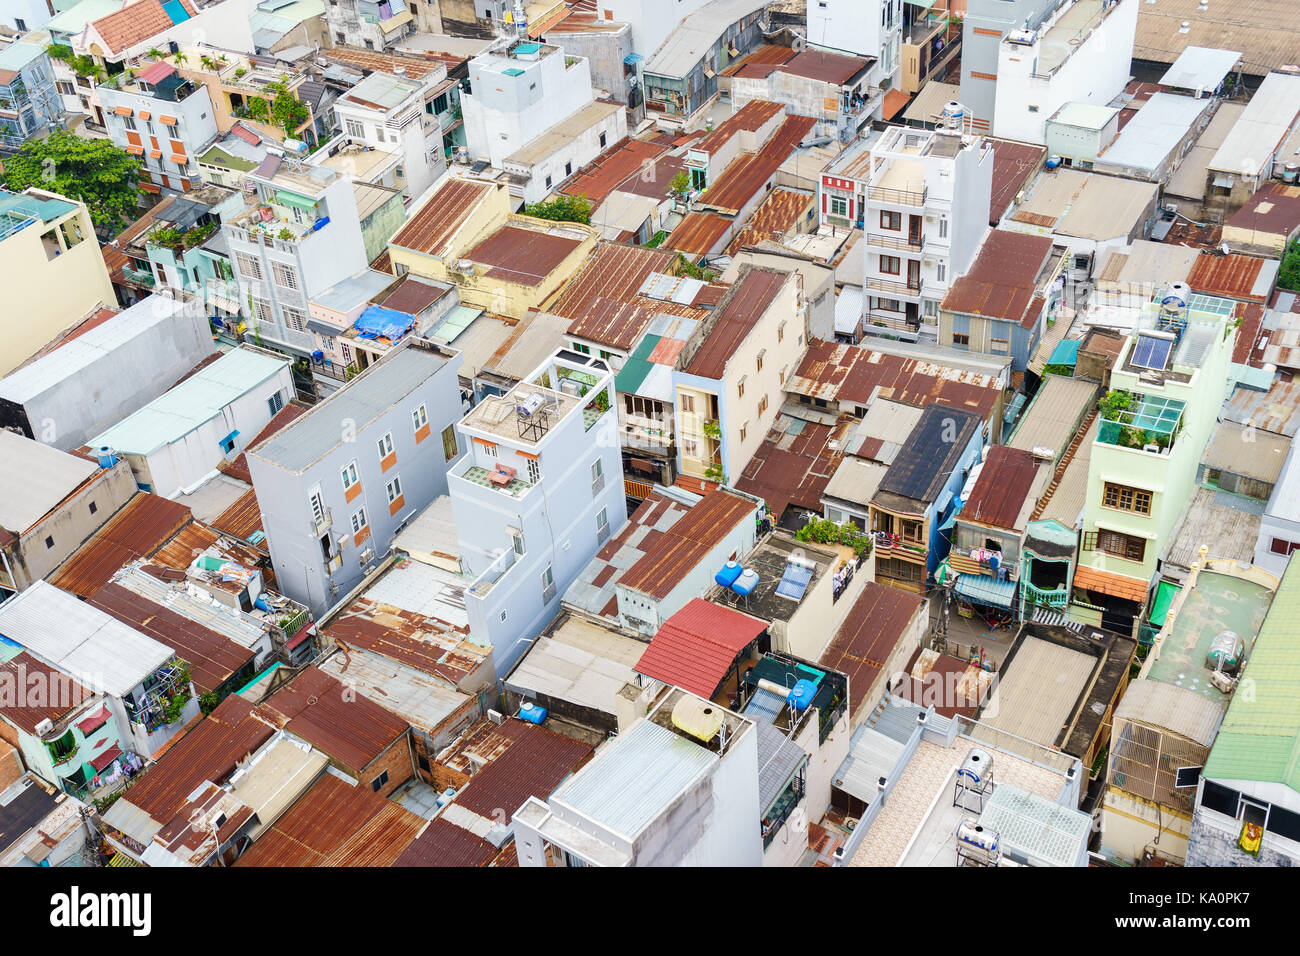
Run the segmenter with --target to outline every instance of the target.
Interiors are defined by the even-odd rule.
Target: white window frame
[[[412,416],[414,431],[418,432],[423,427],[428,424],[428,418],[425,404],[421,404],[412,412]]]
[[[340,474],[344,491],[348,491],[351,487],[359,481],[359,472],[357,468],[357,463],[354,458],[340,470]]]
[[[402,494],[400,479],[400,475],[395,475],[385,486],[388,503],[393,504]]]
[[[368,519],[363,506],[351,515],[350,520],[354,535],[359,534],[368,527]]]
[[[381,461],[394,452],[393,440],[391,431],[386,433],[377,440],[377,448],[379,452],[379,457]]]

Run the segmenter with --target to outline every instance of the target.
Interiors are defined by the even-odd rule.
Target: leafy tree
[[[689,189],[690,183],[690,178],[688,173],[683,170],[678,173],[670,182],[670,190],[673,194],[680,195],[684,194]]]
[[[95,225],[116,233],[133,220],[138,197],[139,166],[133,157],[107,140],[82,138],[66,131],[56,131],[45,139],[30,139],[24,143],[20,151],[5,162],[4,183],[8,189],[18,192],[32,185],[86,203]]]
[[[570,196],[561,194],[551,200],[527,205],[524,210],[524,215],[552,221],[565,221],[590,224],[591,212],[591,202],[584,196]]]
[[[267,89],[275,93],[270,109],[270,116],[275,123],[284,129],[286,134],[290,134],[309,119],[310,114],[307,106],[291,94],[283,83],[273,83],[268,85]]]
[[[1277,282],[1279,287],[1294,291],[1300,291],[1300,240],[1291,240],[1283,256]]]
[[[679,251],[677,265],[677,274],[702,281],[711,281],[718,277],[716,273],[690,262]]]

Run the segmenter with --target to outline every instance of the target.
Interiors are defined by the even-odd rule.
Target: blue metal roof
[[[959,574],[953,590],[959,597],[979,603],[1007,609],[1012,607],[1017,586],[1016,582],[999,580],[989,576],[972,574]]]

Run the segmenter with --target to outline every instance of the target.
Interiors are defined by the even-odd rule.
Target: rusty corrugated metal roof
[[[621,189],[621,184],[642,172],[648,163],[652,163],[667,152],[671,144],[625,138],[609,148],[565,183],[559,191],[570,196],[582,196],[590,201],[593,211],[614,191]]]
[[[725,373],[730,358],[770,307],[780,290],[790,280],[790,274],[762,267],[747,267],[734,283],[730,292],[719,304],[720,314],[695,353],[685,365],[684,371],[689,374],[711,379],[720,379]]]
[[[0,664],[0,687],[9,687],[8,693],[0,693],[0,715],[26,733],[35,734],[37,725],[47,719],[56,724],[94,695],[72,678],[42,662],[24,650],[8,661]],[[34,686],[41,689],[39,696],[29,692]]]
[[[305,407],[295,404],[290,404],[281,409],[255,437],[247,443],[245,447],[253,447],[276,433],[291,423],[307,411]],[[248,467],[246,453],[241,452],[233,461],[219,463],[218,468],[222,473],[250,485],[252,482],[251,473]]]
[[[740,524],[752,521],[756,507],[753,501],[720,488],[709,493],[664,531],[648,530],[639,545],[643,555],[621,576],[620,586],[660,599],[665,598],[680,581],[683,573],[694,567],[727,535]]]
[[[410,730],[407,723],[378,704],[362,696],[319,668],[311,665],[259,705],[258,710],[281,726],[305,740],[354,773],[361,772]]]
[[[1272,288],[1255,290],[1262,269],[1268,260],[1258,257],[1239,254],[1220,255],[1213,252],[1203,252],[1197,259],[1188,277],[1187,283],[1193,291],[1215,296],[1221,296],[1249,302],[1266,302]]]
[[[740,248],[767,240],[779,240],[806,218],[815,201],[813,193],[782,188],[773,189],[757,209],[745,227],[728,246],[727,253],[733,257]]]
[[[708,212],[692,212],[685,216],[671,234],[665,244],[669,248],[681,252],[689,258],[707,255],[717,247],[733,224],[733,220]]]
[[[352,785],[327,772],[236,862],[235,866],[290,867],[393,866],[409,847],[425,824],[424,820],[392,801],[373,793],[367,784]]]
[[[133,497],[112,519],[61,565],[49,579],[52,585],[85,599],[110,581],[114,573],[126,564],[153,555],[193,518],[187,506],[150,493],[140,492]]]
[[[789,116],[761,148],[752,153],[745,153],[731,163],[723,173],[700,198],[699,206],[734,215],[747,205],[753,197],[769,183],[799,144],[815,125],[813,117]]]
[[[849,675],[850,715],[856,711],[897,645],[908,631],[915,616],[922,612],[923,602],[919,596],[875,582],[868,582],[842,625],[818,661],[822,665]]]
[[[738,490],[762,498],[778,520],[792,507],[822,513],[822,495],[842,460],[844,443],[857,420],[845,415],[833,426],[790,416],[782,412],[734,484]]]
[[[377,602],[363,595],[331,621],[327,630],[331,637],[344,645],[370,651],[446,681],[454,688],[481,665],[488,650],[467,641],[468,631],[432,617]]]
[[[1037,172],[1046,154],[1046,147],[1007,140],[988,138],[994,147],[993,181],[989,216],[991,225],[998,223],[1017,195]]]
[[[392,245],[437,257],[445,256],[448,252],[447,244],[454,232],[473,215],[474,211],[495,186],[489,183],[451,177],[429,197],[390,241]]]
[[[489,819],[496,819],[499,812],[504,812],[507,819],[531,797],[546,798],[566,778],[590,759],[594,751],[591,745],[511,717],[508,722],[524,725],[513,729],[513,740],[503,752],[471,777],[469,783],[457,793],[454,802],[461,807]]]
[[[1024,530],[1017,527],[1018,519],[1029,497],[1038,473],[1039,463],[1029,451],[996,444],[991,448],[970,496],[959,515],[959,519],[991,527],[1016,531]]]
[[[488,266],[483,276],[532,287],[540,284],[575,250],[583,243],[580,239],[511,224],[503,226],[464,253],[464,258],[476,264]]]

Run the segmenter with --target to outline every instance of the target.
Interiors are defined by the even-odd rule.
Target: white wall
[[[633,49],[647,58],[658,49],[685,17],[704,6],[712,0],[677,0],[670,9],[663,0],[596,0],[597,18],[629,23],[632,37]],[[860,0],[842,0],[842,2],[860,2]],[[606,17],[606,10],[613,16]]]
[[[993,129],[994,136],[1045,145],[1044,123],[1067,102],[1106,105],[1122,92],[1128,82],[1140,0],[1120,0],[1119,4],[1050,76],[1036,76],[1043,45],[1041,29],[1035,44],[1023,46],[1003,41],[1000,45]]]

